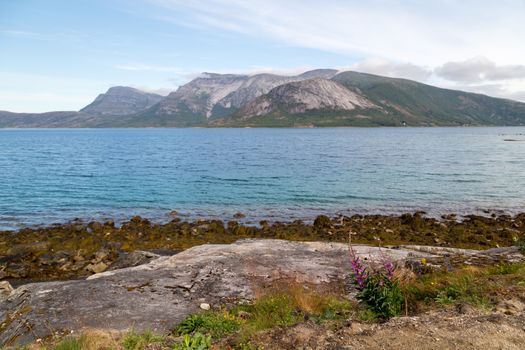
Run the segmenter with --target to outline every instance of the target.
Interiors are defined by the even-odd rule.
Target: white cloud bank
[[[477,56],[489,57],[501,64],[515,63],[525,58],[525,45],[521,44],[525,33],[523,17],[525,2],[516,0],[501,0],[496,2],[467,0],[458,1],[442,0],[427,1],[405,0],[327,0],[323,1],[303,0],[247,0],[148,0],[161,8],[164,17],[183,24],[188,23],[217,29],[233,31],[261,37],[269,37],[288,44],[347,54],[359,53],[366,57],[383,57],[395,61],[437,66],[448,61],[455,61]]]
[[[259,38],[270,39],[289,45],[315,49],[355,57],[362,57],[361,61],[344,68],[383,75],[407,78],[453,88],[463,88],[469,91],[494,94],[498,96],[523,99],[525,92],[525,46],[522,41],[525,36],[525,2],[517,0],[502,0],[495,2],[472,0],[453,1],[447,0],[424,1],[408,0],[327,0],[323,1],[303,0],[250,0],[146,0],[162,10],[162,19],[201,29],[224,30]]]

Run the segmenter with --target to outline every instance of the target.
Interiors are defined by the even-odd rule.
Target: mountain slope
[[[342,72],[331,79],[354,91],[360,92],[376,104],[382,106],[392,118],[398,121],[402,120],[411,125],[525,125],[525,103],[491,97],[478,94],[440,88],[408,80],[383,77],[369,74],[353,72]]]
[[[158,94],[148,93],[131,87],[115,86],[117,87],[112,87],[105,93],[99,95],[93,102],[79,111],[89,114],[96,115],[111,115],[115,116],[124,115],[128,115],[141,112],[161,101],[164,97]]]
[[[73,111],[63,111],[40,113],[16,113],[4,111],[0,111],[0,128],[52,128],[69,127],[73,128],[80,127],[96,127],[101,123],[100,117],[89,115],[85,113]]]

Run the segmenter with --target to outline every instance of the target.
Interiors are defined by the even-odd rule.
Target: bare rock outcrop
[[[330,80],[319,78],[285,84],[272,89],[269,93],[258,98],[241,109],[238,113],[246,119],[255,116],[270,114],[277,111],[295,114],[313,110],[343,110],[350,111],[359,108],[363,109],[376,107],[373,103],[363,96],[346,88],[338,83]]]

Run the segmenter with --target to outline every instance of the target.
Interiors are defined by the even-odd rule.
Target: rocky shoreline
[[[123,334],[131,329],[138,331],[150,330],[158,334],[173,334],[174,326],[190,315],[207,310],[220,313],[225,308],[251,303],[266,290],[292,285],[353,300],[356,292],[351,284],[348,241],[351,236],[354,251],[371,266],[380,266],[385,260],[392,261],[400,270],[422,278],[461,271],[470,265],[474,274],[500,266],[497,278],[503,282],[502,290],[483,296],[495,311],[507,314],[506,302],[516,306],[519,314],[524,310],[523,283],[512,271],[521,271],[525,263],[522,244],[525,236],[525,213],[516,215],[464,216],[445,215],[439,219],[427,217],[421,212],[396,216],[379,215],[319,216],[310,224],[299,221],[285,223],[261,221],[258,226],[249,226],[235,221],[201,220],[190,222],[175,218],[170,223],[158,224],[137,216],[119,226],[112,222],[84,222],[80,220],[42,228],[29,228],[14,232],[0,232],[0,344],[17,346],[37,341],[52,342],[71,334],[81,334],[87,329],[96,329]],[[295,331],[307,326],[308,332],[325,333],[324,343],[338,344],[327,327],[308,322],[288,330],[271,330],[268,336],[278,339],[276,344],[285,344],[284,338],[295,337]],[[422,311],[412,301],[410,313],[417,314]],[[339,325],[341,332],[354,332],[351,328]],[[264,335],[253,340],[265,343]],[[492,329],[495,333],[500,328],[499,324]]]
[[[355,292],[351,287],[349,270],[348,245],[344,243],[316,242],[297,242],[267,239],[244,239],[232,244],[207,244],[194,247],[172,256],[159,257],[144,265],[95,274],[86,279],[66,281],[33,283],[24,285],[6,293],[0,305],[0,343],[7,345],[26,344],[39,339],[59,338],[65,335],[88,328],[98,328],[122,332],[132,329],[139,331],[150,330],[157,333],[171,332],[176,324],[205,306],[220,310],[223,306],[248,302],[254,299],[260,291],[281,284],[288,285],[292,284],[352,297]],[[525,259],[516,247],[490,249],[482,251],[422,246],[404,246],[389,248],[356,244],[352,247],[358,255],[372,264],[380,264],[386,259],[401,267],[408,266],[413,271],[424,269],[448,269],[451,260],[455,258],[466,261],[484,261],[493,265],[498,261],[522,263]]]
[[[0,232],[0,279],[18,285],[30,282],[85,278],[93,274],[116,269],[140,265],[160,256],[172,255],[194,246],[210,243],[231,243],[244,238],[263,238],[308,241],[348,242],[349,232],[354,242],[375,245],[395,246],[404,245],[420,245],[477,249],[484,249],[511,246],[517,238],[525,236],[525,212],[514,216],[494,214],[490,217],[471,215],[458,218],[454,215],[444,215],[440,219],[425,217],[423,212],[395,216],[381,215],[361,215],[328,217],[321,214],[311,224],[298,221],[285,223],[261,221],[258,226],[248,226],[237,221],[201,220],[189,222],[176,218],[166,224],[158,224],[137,216],[117,227],[114,222],[86,222],[79,220],[42,228],[28,228],[14,232],[10,231]]]

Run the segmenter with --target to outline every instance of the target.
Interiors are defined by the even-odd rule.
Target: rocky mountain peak
[[[99,95],[92,103],[82,109],[81,112],[97,115],[126,115],[138,113],[145,110],[162,100],[163,96],[157,94],[145,92],[134,88],[122,86],[115,86],[110,88],[109,88],[107,92]]]

